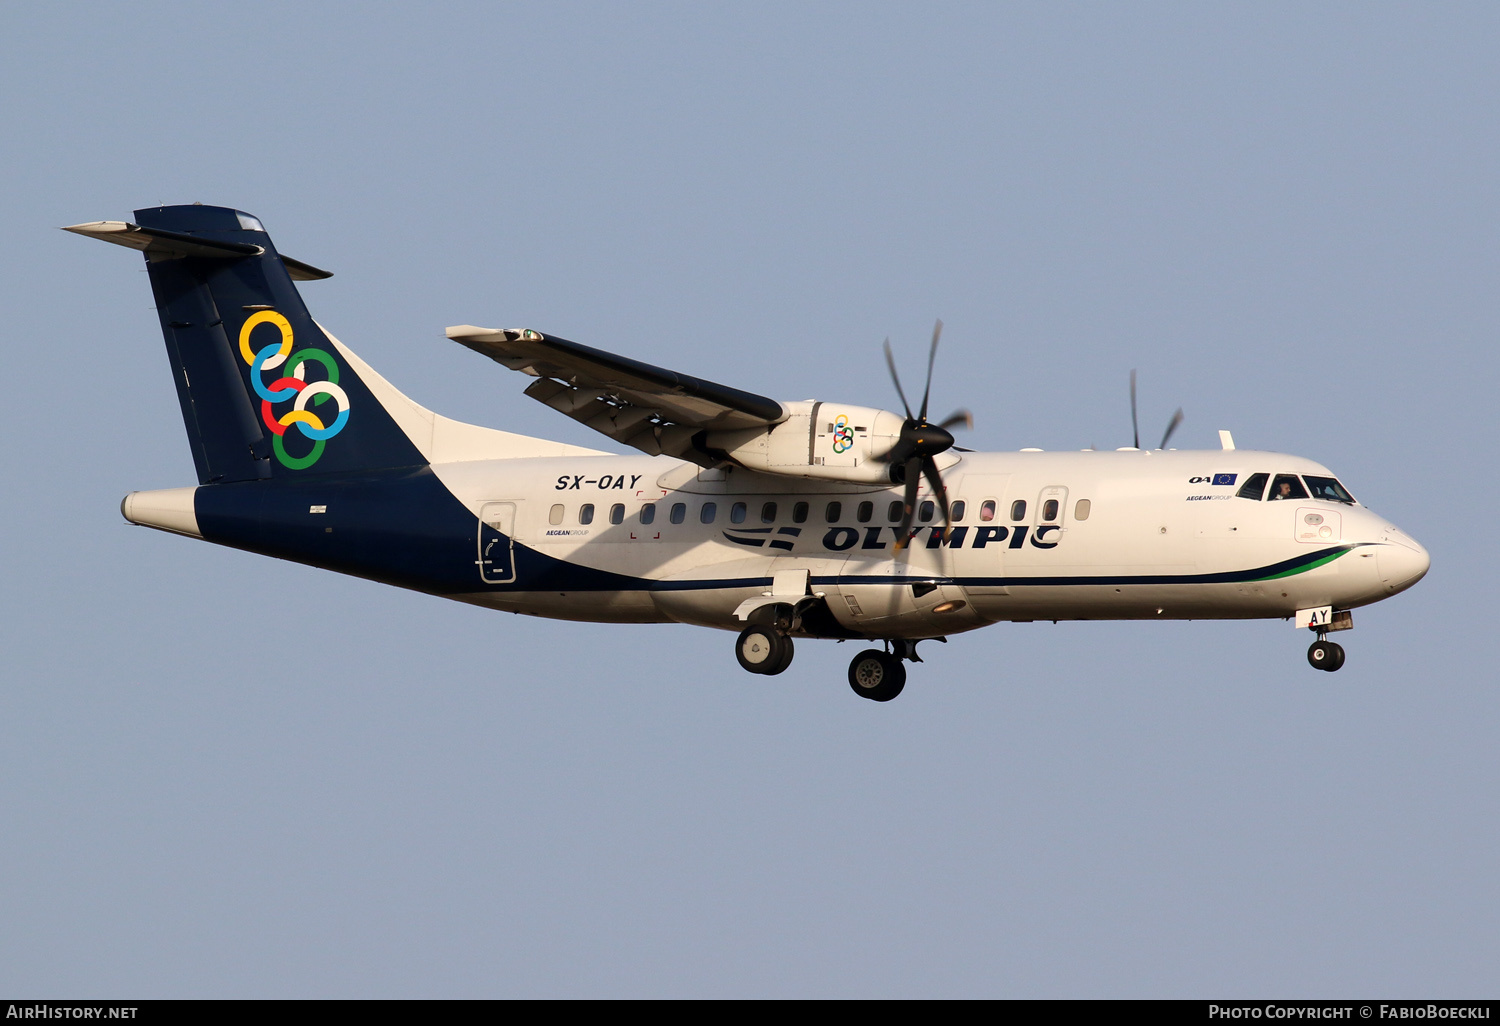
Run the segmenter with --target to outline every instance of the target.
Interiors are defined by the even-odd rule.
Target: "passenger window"
[[[1057,520],[1059,511],[1059,503],[1057,499],[1048,499],[1044,501],[1042,509],[1042,520],[1045,522],[1054,522]]]
[[[730,517],[732,523],[739,524],[745,521],[747,513],[747,505],[743,502],[737,502],[732,505]]]
[[[1080,521],[1087,521],[1091,512],[1091,501],[1088,499],[1079,499],[1075,505],[1075,520]]]
[[[1328,477],[1319,477],[1304,475],[1303,479],[1310,490],[1313,498],[1328,501],[1338,502],[1351,505],[1355,505],[1355,500],[1336,479]]]
[[[991,499],[987,499],[982,504],[980,509],[979,518],[981,522],[988,522],[994,520],[996,515],[997,504],[995,500]]]
[[[919,503],[918,514],[919,520],[925,523],[933,520],[935,513],[935,503],[931,500],[926,500]]]
[[[1018,522],[1025,520],[1027,505],[1025,499],[1017,499],[1012,503],[1011,510],[1011,521]]]
[[[554,525],[558,525],[562,523],[565,512],[565,508],[563,504],[553,504],[549,511],[549,524]]]
[[[1269,473],[1257,473],[1249,476],[1237,493],[1237,497],[1259,501],[1262,497],[1269,477]]]
[[[609,522],[613,525],[620,525],[624,522],[625,509],[624,505],[618,503],[611,506],[609,517]]]
[[[950,509],[950,515],[953,522],[959,522],[963,519],[966,508],[966,504],[964,500],[959,500],[951,504]]]
[[[672,524],[681,524],[685,521],[686,505],[683,503],[674,503],[670,510],[669,519]]]
[[[777,503],[773,502],[766,502],[763,506],[761,512],[761,522],[768,524],[775,522],[777,514]]]
[[[798,502],[794,504],[793,513],[793,521],[796,523],[803,523],[808,520],[809,512],[809,504],[806,502]]]
[[[648,525],[654,522],[655,508],[654,503],[646,503],[641,508],[639,515],[641,525]]]
[[[1275,477],[1266,501],[1272,501],[1292,499],[1307,499],[1307,493],[1300,480],[1296,475],[1286,474],[1280,474]]]
[[[867,523],[873,518],[873,502],[869,501],[865,501],[858,504],[856,517],[859,523]]]
[[[594,504],[585,504],[580,507],[579,514],[579,523],[586,526],[592,522],[594,515]]]
[[[842,504],[838,501],[828,502],[825,511],[825,519],[827,523],[837,523],[841,517],[842,509]]]
[[[700,522],[704,524],[712,524],[716,517],[716,503],[712,502],[705,502],[701,508],[700,515]]]
[[[888,504],[887,517],[888,521],[895,524],[899,524],[903,518],[904,508],[904,503],[900,500],[893,500]]]

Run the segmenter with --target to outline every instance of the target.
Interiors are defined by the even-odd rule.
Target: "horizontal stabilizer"
[[[203,259],[236,259],[263,254],[264,248],[258,245],[211,239],[119,221],[99,221],[64,227],[63,230],[134,249],[161,258],[193,257]],[[282,260],[293,280],[319,280],[331,277],[332,273],[282,255]]]

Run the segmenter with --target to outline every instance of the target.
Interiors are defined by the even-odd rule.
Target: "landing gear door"
[[[512,502],[489,502],[482,505],[478,529],[478,565],[482,582],[488,584],[504,584],[514,582],[516,578],[514,559],[513,541],[516,513],[516,504]]]

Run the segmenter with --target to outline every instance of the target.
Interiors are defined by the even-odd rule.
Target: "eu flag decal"
[[[1212,485],[1217,486],[1231,486],[1235,484],[1238,474],[1228,473],[1213,474]]]

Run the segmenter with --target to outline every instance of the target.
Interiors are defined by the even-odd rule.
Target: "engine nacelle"
[[[724,453],[737,465],[758,472],[816,479],[877,483],[890,482],[890,465],[875,459],[889,451],[898,440],[906,418],[890,411],[821,401],[783,403],[788,418],[769,428],[710,432],[705,439],[707,447]]]

